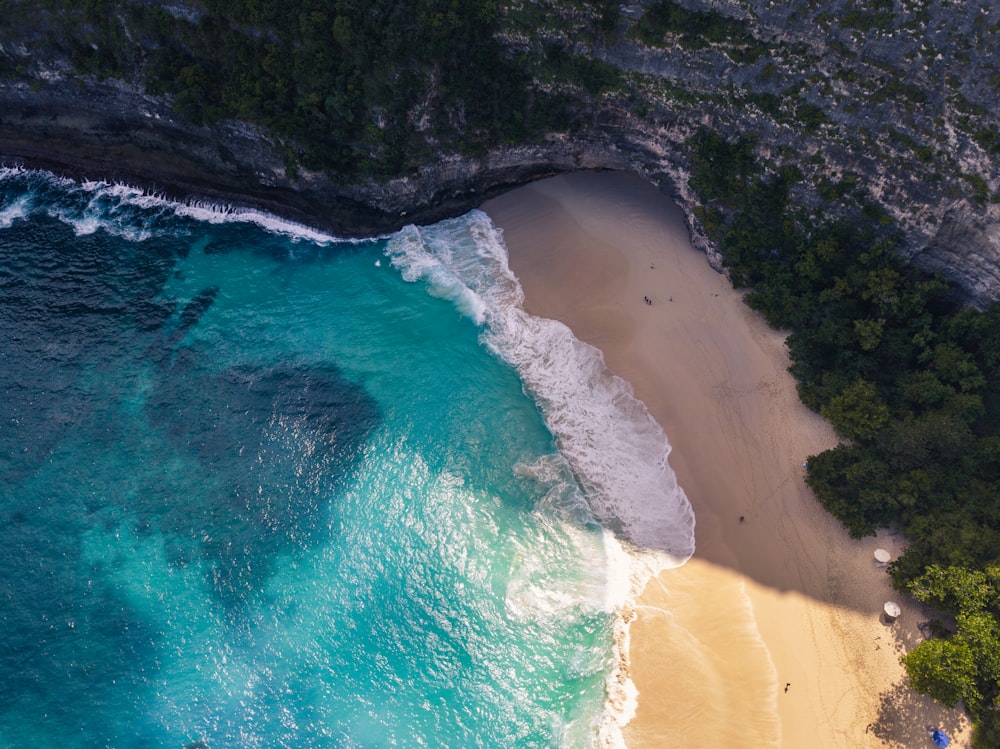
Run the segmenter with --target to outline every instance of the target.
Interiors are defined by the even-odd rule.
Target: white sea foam
[[[623,545],[615,535],[606,530],[604,537],[607,566],[607,607],[616,613],[613,628],[613,667],[606,680],[606,709],[600,720],[597,731],[598,745],[602,749],[627,749],[623,731],[634,717],[638,706],[638,691],[630,677],[630,627],[636,616],[635,602],[651,578],[663,570],[674,565],[674,560],[655,550],[645,550]]]
[[[5,206],[0,202],[0,228],[10,228],[17,219],[27,217],[31,212],[34,205],[29,192],[21,195]],[[9,167],[0,165],[0,187],[6,182],[26,179],[29,172],[20,166]]]
[[[272,233],[321,244],[347,241],[298,223],[286,220],[259,210],[203,201],[180,202],[121,183],[111,183],[100,181],[82,183],[81,189],[94,194],[90,204],[100,216],[119,207],[133,207],[149,213],[168,211],[180,216],[212,224],[237,223],[252,223]]]
[[[15,220],[25,217],[30,212],[30,202],[26,196],[22,196],[10,204],[5,206],[0,206],[0,228],[10,228]]]
[[[33,191],[44,194],[56,190],[56,194],[42,201],[48,214],[71,226],[78,236],[90,234],[100,229],[133,241],[141,241],[152,236],[157,221],[171,215],[213,224],[236,223],[251,223],[269,232],[322,245],[334,243],[367,243],[373,239],[343,239],[259,210],[201,201],[177,201],[127,184],[93,180],[75,182],[44,171],[26,170],[20,167],[0,167],[0,184],[7,180],[23,179]]]
[[[433,293],[449,299],[483,326],[482,338],[485,344],[517,369],[527,389],[540,406],[546,421],[576,477],[586,490],[591,509],[600,521],[639,548],[663,551],[678,565],[690,557],[694,548],[694,514],[668,463],[670,447],[664,432],[625,381],[609,372],[599,350],[576,339],[563,323],[531,316],[523,310],[523,291],[508,267],[506,250],[499,232],[484,213],[476,211],[467,216],[420,229],[410,226],[390,241],[387,252],[408,281],[424,279]]]
[[[588,543],[592,537],[585,536],[579,528],[564,526],[560,530],[568,532],[562,539],[563,548],[549,553],[545,544],[535,537],[521,543],[511,568],[506,587],[505,610],[510,619],[517,622],[562,621],[582,611],[595,611],[603,608],[606,583],[603,566],[594,558],[594,569],[566,569],[568,565],[578,565],[581,558],[587,559]],[[565,546],[578,551],[578,555],[565,555]]]
[[[434,296],[449,300],[464,314],[480,325],[486,321],[486,302],[478,294],[476,288],[461,276],[461,255],[453,252],[447,242],[437,243],[429,247],[424,240],[425,233],[433,230],[419,229],[411,224],[391,239],[387,250],[393,265],[400,270],[405,280],[412,282],[423,279],[428,285],[429,292]]]
[[[596,729],[598,746],[622,749],[625,745],[622,730],[634,716],[638,693],[628,674],[629,626],[635,617],[634,602],[650,577],[666,568],[683,564],[694,551],[694,513],[668,462],[670,446],[665,433],[625,381],[609,372],[599,350],[576,339],[566,325],[526,314],[522,288],[510,270],[501,234],[483,212],[475,211],[466,216],[425,228],[409,227],[391,239],[386,252],[407,281],[425,281],[433,294],[447,298],[482,327],[483,343],[517,369],[527,391],[536,400],[560,450],[560,456],[517,466],[518,473],[538,480],[547,490],[541,504],[556,517],[570,523],[585,523],[592,513],[604,526],[604,609],[616,613],[614,628],[614,666],[607,680],[607,708]],[[531,589],[532,603],[540,611],[557,609],[566,602]],[[587,509],[582,508],[566,473],[570,472],[587,494]]]
[[[252,209],[234,207],[204,202],[189,202],[176,205],[175,212],[179,215],[210,223],[253,223],[274,234],[280,234],[296,240],[304,240],[323,245],[334,243],[367,243],[371,239],[343,239],[311,228],[305,225],[285,220],[268,213]]]
[[[60,177],[50,172],[42,170],[30,170],[18,165],[13,166],[0,166],[0,183],[10,180],[25,180],[28,184],[37,186],[43,183],[58,188],[71,188],[80,184],[68,178]]]

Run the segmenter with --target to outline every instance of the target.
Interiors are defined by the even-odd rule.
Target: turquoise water
[[[0,746],[15,747],[583,747],[616,740],[622,695],[614,695],[616,609],[630,593],[629,563],[621,544],[658,547],[680,561],[691,552],[693,517],[666,464],[667,440],[622,383],[606,374],[596,351],[576,342],[564,327],[524,315],[499,234],[482,213],[376,240],[345,243],[260,215],[171,203],[120,186],[69,183],[40,172],[0,171],[0,379],[4,394],[0,435]]]

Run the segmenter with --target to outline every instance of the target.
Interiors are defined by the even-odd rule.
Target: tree
[[[879,319],[855,320],[854,325],[861,349],[865,351],[870,351],[875,349],[882,340],[882,336],[886,320],[880,317]]]
[[[847,439],[870,440],[889,422],[889,410],[874,384],[863,380],[859,380],[846,388],[821,409],[821,414],[832,424],[839,435]]]
[[[937,606],[955,615],[965,612],[969,613],[989,609],[994,609],[1000,606],[1000,567],[992,567],[985,570],[972,570],[956,566],[943,567],[939,565],[929,565],[924,574],[910,583],[907,587],[917,600]]]
[[[946,706],[953,707],[963,700],[970,709],[973,704],[981,704],[982,696],[976,687],[976,670],[975,656],[970,646],[961,640],[954,639],[928,639],[901,659],[910,677],[911,686],[917,691],[929,695]]]
[[[951,707],[962,701],[975,721],[983,721],[1000,702],[1000,570],[1000,566],[992,566],[982,570],[971,570],[963,567],[930,565],[925,573],[910,583],[908,587],[916,599],[942,607],[955,616],[955,632],[950,638],[928,640],[902,658],[914,688]]]
[[[893,581],[902,591],[910,581],[920,581],[926,600],[949,610],[952,635],[917,647],[905,660],[915,687],[951,705],[964,700],[976,725],[976,747],[1000,747],[1000,608],[994,592],[1000,588],[990,566],[1000,564],[1000,303],[985,312],[960,309],[942,278],[923,275],[898,257],[899,235],[883,209],[862,200],[858,217],[816,225],[815,217],[795,208],[788,191],[798,178],[793,172],[761,167],[752,140],[729,141],[705,128],[689,139],[692,156],[690,185],[702,202],[696,211],[710,237],[717,243],[733,285],[750,289],[744,300],[773,326],[790,330],[787,345],[801,400],[829,420],[845,443],[808,459],[807,480],[819,500],[856,538],[893,524],[908,537],[908,548],[892,566]],[[823,197],[849,208],[855,180],[844,179],[843,188]],[[984,603],[968,586],[985,585],[994,598]],[[675,4],[662,2],[648,19]]]

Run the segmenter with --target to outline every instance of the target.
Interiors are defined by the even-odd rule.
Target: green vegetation
[[[727,52],[738,62],[752,62],[767,53],[767,46],[748,33],[747,24],[714,11],[702,12],[689,10],[670,0],[661,0],[646,10],[634,31],[635,36],[650,46],[662,46],[667,34],[675,36],[680,44],[687,49],[700,49],[712,44],[727,45]]]
[[[867,32],[872,30],[889,31],[893,29],[895,25],[894,4],[893,0],[867,0],[863,2],[856,2],[849,5],[846,13],[841,16],[840,20],[842,27],[856,29],[863,32]]]
[[[905,105],[922,104],[927,101],[927,96],[923,89],[918,86],[900,81],[895,78],[890,78],[885,84],[874,93],[871,100],[875,103],[879,103],[887,101],[898,101]]]
[[[1000,683],[997,662],[1000,643],[1000,304],[984,312],[958,306],[945,283],[904,265],[893,251],[897,241],[883,212],[855,198],[850,185],[829,192],[829,199],[856,203],[853,220],[816,226],[789,206],[788,191],[798,177],[793,169],[765,176],[756,162],[752,140],[729,141],[706,129],[690,140],[694,161],[690,184],[702,200],[701,219],[722,253],[735,286],[751,289],[746,301],[774,326],[789,330],[788,346],[801,399],[829,420],[845,442],[809,460],[807,481],[823,504],[857,537],[885,526],[898,526],[911,542],[907,550],[891,567],[894,583],[954,617],[955,625],[913,651],[906,662],[915,686],[949,704],[962,699],[977,725],[980,738],[1000,736]]]
[[[974,138],[977,144],[985,151],[994,156],[1000,156],[1000,133],[996,129],[984,128],[975,133]]]
[[[293,4],[269,0],[193,0],[174,6],[151,5],[140,0],[88,0],[84,3],[50,2],[32,10],[24,0],[0,0],[15,38],[18,30],[46,29],[48,47],[62,51],[80,73],[143,83],[149,93],[172,96],[177,111],[196,123],[212,123],[230,117],[260,124],[276,138],[290,165],[338,173],[348,178],[402,175],[424,163],[433,149],[442,147],[473,154],[502,143],[527,141],[553,130],[572,129],[587,109],[589,98],[621,84],[619,70],[553,43],[514,55],[496,40],[503,20],[501,6],[494,0],[471,3],[460,0],[373,0],[361,4],[350,0],[302,0]],[[594,35],[610,32],[617,23],[617,5],[602,1],[578,4]],[[559,81],[555,91],[536,84],[536,77]]]
[[[745,100],[758,106],[762,112],[770,116],[776,120],[780,119],[782,106],[782,97],[776,94],[766,92],[748,92],[745,96]]]
[[[547,79],[554,83],[561,82],[573,82],[581,86],[590,94],[596,96],[622,87],[623,77],[621,69],[593,58],[571,53],[558,44],[549,44],[544,46],[545,56],[541,68]]]
[[[962,174],[949,140],[952,125],[992,158],[1000,154],[1000,139],[992,109],[954,64],[970,34],[920,36],[903,57],[951,64],[947,88],[922,89],[904,66],[867,54],[865,34],[930,23],[926,2],[852,1],[841,15],[816,13],[810,22],[826,30],[822,55],[803,42],[779,41],[789,29],[768,29],[715,12],[692,11],[671,0],[653,1],[627,33],[650,46],[725,54],[739,64],[757,63],[760,86],[744,87],[756,68],[745,68],[725,86],[695,75],[671,77],[625,72],[590,53],[622,32],[617,0],[299,0],[182,0],[163,4],[140,0],[0,0],[0,74],[42,87],[65,60],[82,75],[117,78],[169,99],[180,114],[202,125],[234,117],[261,126],[284,156],[289,173],[315,168],[348,180],[405,176],[443,152],[477,154],[500,144],[534,142],[553,132],[572,132],[596,122],[595,107],[606,102],[654,120],[711,121],[750,129],[758,117],[742,117],[750,106],[768,121],[860,151],[879,135],[845,114],[879,122],[883,141],[904,150],[905,165],[924,171],[923,184],[945,196],[997,200],[983,174]],[[772,138],[764,147],[775,158],[815,174],[817,194],[846,219],[822,224],[793,206],[789,196],[802,176],[797,167],[761,168],[752,138],[732,142],[705,129],[691,139],[692,187],[702,199],[696,213],[722,252],[735,286],[751,289],[746,300],[773,325],[790,330],[788,344],[801,399],[828,419],[845,442],[809,461],[808,482],[822,502],[856,536],[893,524],[907,535],[911,546],[891,567],[896,586],[944,610],[941,637],[915,649],[906,662],[915,686],[945,701],[966,703],[987,746],[1000,746],[1000,684],[991,653],[999,652],[998,569],[1000,565],[1000,309],[963,310],[942,280],[922,275],[899,260],[891,217],[864,197],[853,174],[827,181],[823,155],[789,154],[791,141]],[[1000,73],[992,73],[988,83],[1000,90]],[[793,12],[789,28],[804,22]]]
[[[526,136],[527,75],[503,55],[492,34],[497,18],[496,3],[464,3],[453,0],[421,0],[409,3],[306,0],[293,4],[247,0],[204,0],[205,13],[195,22],[177,18],[156,36],[148,84],[151,91],[175,94],[179,110],[196,120],[211,121],[227,115],[260,122],[292,143],[306,166],[350,173],[365,163],[376,172],[399,173],[427,151],[414,135],[414,120],[435,109],[457,113],[450,135],[469,149]],[[358,153],[359,143],[370,152]]]
[[[795,117],[806,132],[812,133],[817,131],[821,125],[827,123],[829,119],[823,110],[818,106],[805,101],[800,101],[796,104],[795,111]]]
[[[961,177],[970,184],[973,190],[973,195],[974,199],[981,203],[987,202],[991,196],[987,182],[979,174],[968,174],[962,173]]]
[[[978,717],[975,745],[983,748],[1000,746],[1000,728],[996,716],[1000,703],[998,688],[1000,681],[1000,566],[992,565],[982,570],[973,570],[959,566],[943,567],[932,564],[924,574],[909,584],[910,590],[917,599],[951,613],[954,618],[954,631],[949,636],[926,641],[906,655],[903,660],[915,688],[948,706],[964,703],[972,717]]]

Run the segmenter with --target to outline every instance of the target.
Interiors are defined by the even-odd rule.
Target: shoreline
[[[879,545],[897,554],[904,540],[887,533],[855,542],[817,503],[805,487],[796,460],[825,447],[822,420],[799,404],[787,366],[782,334],[769,330],[691,244],[679,209],[665,195],[633,173],[580,171],[517,187],[482,206],[504,232],[514,272],[524,288],[529,312],[565,321],[578,337],[602,349],[609,368],[629,382],[666,432],[674,448],[669,460],[696,510],[698,547],[692,560],[651,580],[635,605],[626,672],[638,689],[638,709],[624,733],[629,748],[658,747],[684,739],[690,747],[911,746],[926,742],[925,722],[946,726],[959,747],[968,745],[965,718],[909,691],[897,656],[922,638],[916,624],[928,616],[913,602],[899,601],[882,572],[874,578],[871,551]],[[767,427],[770,412],[804,414],[804,424],[821,424],[816,450]],[[778,470],[745,457],[753,424],[768,438],[766,456],[780,455]],[[705,461],[702,452],[719,452],[716,440],[743,469],[735,491],[716,461]],[[711,363],[713,352],[726,366],[708,378],[703,370],[662,352],[682,349]],[[876,617],[887,595],[903,604],[902,618],[889,628]],[[749,351],[765,362],[762,369],[743,372],[743,355]],[[748,659],[729,645],[734,637],[757,654]],[[549,247],[538,239],[542,229],[559,242]],[[681,660],[694,675],[677,681]],[[736,426],[733,438],[717,428],[723,423]],[[737,667],[749,663],[759,667],[742,674]],[[704,590],[722,591],[711,600],[705,600]],[[655,304],[645,305],[641,297],[652,293]],[[733,522],[737,511],[747,522]]]
[[[483,209],[503,231],[512,270],[522,284],[529,313],[566,322],[578,338],[601,349],[609,369],[626,380],[666,432],[672,446],[670,462],[696,513],[696,554],[683,567],[665,570],[650,580],[632,608],[625,671],[639,692],[635,716],[623,731],[630,749],[681,743],[689,747],[849,747],[914,746],[926,741],[924,723],[946,725],[959,747],[968,736],[967,719],[908,689],[899,656],[922,639],[917,625],[929,616],[915,602],[898,599],[885,572],[874,565],[873,550],[881,546],[897,556],[905,540],[884,530],[878,537],[855,540],[817,502],[804,483],[802,464],[807,457],[837,444],[832,428],[798,401],[781,333],[771,330],[691,245],[680,209],[638,176],[620,173],[574,173],[527,185],[485,203]],[[879,615],[887,600],[900,602],[903,615],[890,626]]]
[[[369,238],[397,231],[411,222],[424,225],[463,215],[491,198],[536,180],[578,170],[626,170],[634,167],[636,160],[601,133],[578,139],[555,139],[499,147],[477,157],[450,152],[406,174],[376,178],[358,176],[351,178],[288,166],[284,152],[261,127],[230,119],[210,125],[195,125],[181,118],[165,101],[126,86],[87,85],[82,89],[63,81],[33,91],[25,86],[0,86],[0,166],[45,171],[76,181],[102,180],[131,186],[182,203],[203,202],[262,211],[347,239]]]

